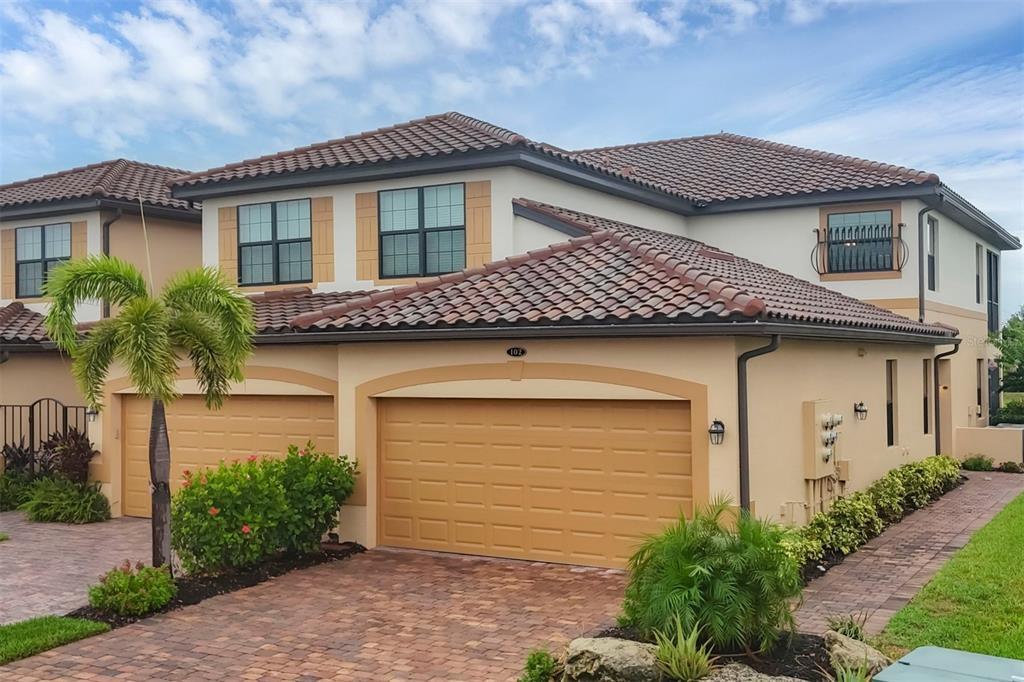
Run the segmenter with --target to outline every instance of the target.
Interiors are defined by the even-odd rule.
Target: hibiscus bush
[[[185,473],[185,479],[172,501],[171,517],[172,545],[187,572],[208,574],[248,568],[281,551],[300,553],[316,550],[324,532],[335,525],[338,511],[355,486],[356,463],[317,450],[311,442],[304,448],[290,447],[285,458],[260,458],[254,455],[244,461],[222,462],[216,469]]]
[[[176,587],[170,572],[166,566],[156,567],[145,566],[140,561],[133,567],[130,561],[126,559],[122,565],[117,567],[100,577],[100,581],[88,589],[89,604],[99,610],[121,616],[140,616],[159,610],[168,604],[176,593]]]

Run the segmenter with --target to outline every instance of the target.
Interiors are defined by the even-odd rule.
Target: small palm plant
[[[100,255],[61,264],[49,274],[43,290],[53,301],[46,319],[46,330],[55,344],[72,357],[72,372],[89,406],[101,410],[106,377],[114,360],[122,364],[139,394],[152,400],[149,458],[152,492],[153,566],[170,564],[169,491],[170,448],[164,405],[180,397],[175,388],[180,356],[184,352],[190,362],[208,408],[217,409],[228,394],[231,382],[242,380],[245,364],[252,351],[252,339],[255,329],[252,304],[213,267],[182,271],[172,278],[157,297],[152,294],[143,275],[134,266],[118,258]],[[86,301],[99,301],[117,309],[117,315],[97,322],[83,336],[75,326],[75,306]]]

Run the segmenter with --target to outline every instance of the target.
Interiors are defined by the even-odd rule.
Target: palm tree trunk
[[[150,477],[152,485],[152,510],[151,514],[152,532],[152,566],[167,565],[170,570],[170,496],[169,485],[170,463],[170,450],[164,402],[160,400],[153,400],[149,444]]]

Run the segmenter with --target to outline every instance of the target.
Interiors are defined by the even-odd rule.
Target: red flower
[[[243,524],[241,528],[241,532],[246,535],[250,533],[251,529],[250,528],[247,524]]]
[[[190,470],[186,469],[183,472],[183,476],[186,480],[187,479],[191,478],[192,475]]]
[[[308,449],[307,449],[303,448],[305,449],[300,450],[298,454],[301,456],[307,456],[309,453]]]
[[[248,457],[248,461],[250,462],[254,462],[258,460],[258,455],[254,454]]]
[[[211,516],[215,516],[219,513],[219,509],[214,506],[210,506],[209,512]]]

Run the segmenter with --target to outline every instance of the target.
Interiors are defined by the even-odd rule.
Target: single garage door
[[[621,568],[644,536],[677,519],[681,510],[692,514],[691,422],[689,401],[394,399],[380,399],[379,411],[380,503],[378,539],[382,545]]]
[[[178,489],[185,469],[195,471],[205,467],[216,467],[222,459],[246,458],[250,455],[283,455],[289,443],[304,444],[311,438],[321,449],[336,452],[334,398],[327,396],[237,396],[229,398],[220,410],[212,411],[206,408],[201,397],[187,395],[168,406],[167,415],[172,456],[171,477],[172,492]],[[149,487],[148,443],[151,411],[151,401],[135,396],[125,396],[123,400],[124,465],[123,476],[123,513],[129,516],[150,517],[151,501]]]

